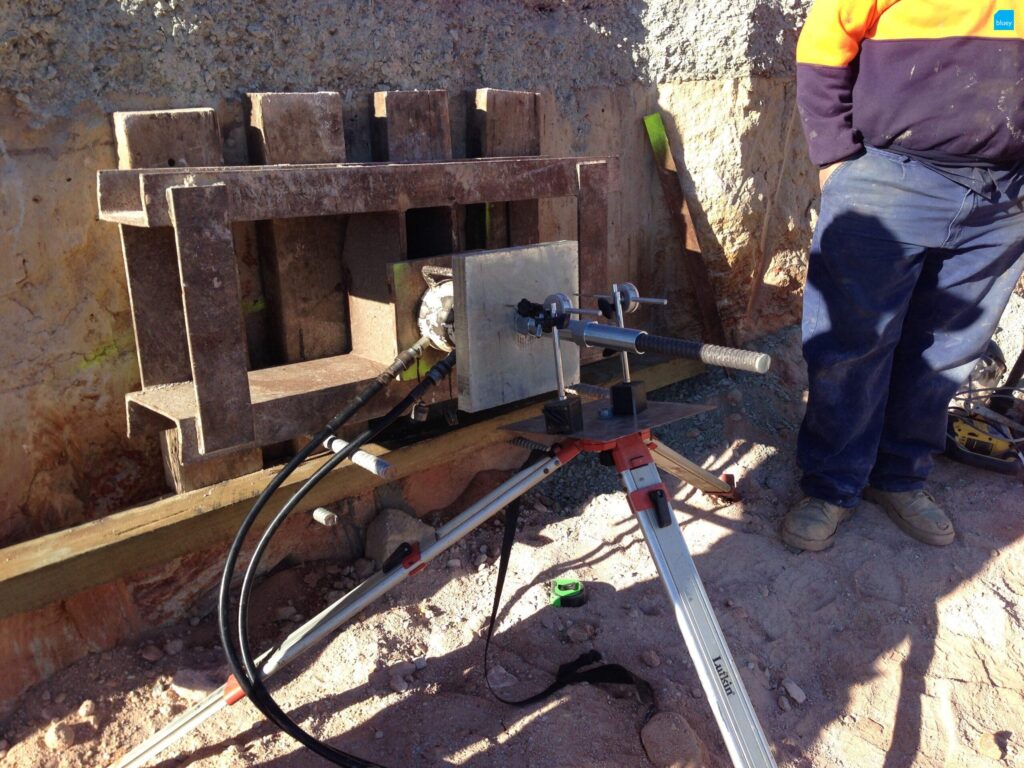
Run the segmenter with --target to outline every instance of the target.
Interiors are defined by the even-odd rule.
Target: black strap
[[[636,688],[638,699],[649,707],[642,722],[647,721],[655,712],[655,702],[653,690],[650,684],[619,664],[602,664],[591,667],[601,661],[601,654],[595,650],[588,651],[573,661],[561,665],[553,682],[545,689],[533,695],[517,700],[505,698],[496,692],[490,682],[489,651],[496,624],[497,616],[522,504],[517,500],[506,509],[503,534],[495,592],[484,649],[484,677],[489,690],[499,701],[514,706],[526,706],[542,700],[568,685],[579,683],[632,685]],[[532,454],[530,461],[535,460]]]

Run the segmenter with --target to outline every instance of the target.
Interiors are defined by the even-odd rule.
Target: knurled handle
[[[772,358],[767,354],[753,351],[707,344],[695,341],[646,334],[642,334],[635,342],[638,352],[649,352],[667,356],[701,360],[707,364],[755,373],[762,374],[768,372]]]

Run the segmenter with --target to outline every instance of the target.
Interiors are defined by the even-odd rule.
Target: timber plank
[[[197,187],[173,187],[167,193],[173,221],[192,372],[199,423],[199,450],[204,453],[253,443],[253,428],[248,380],[245,333],[231,228],[227,216],[227,194],[223,184]]]
[[[260,242],[267,301],[279,362],[294,362],[343,353],[349,349],[348,316],[342,259],[345,219],[341,217],[316,217],[260,222]],[[344,162],[346,158],[341,95],[335,91],[309,93],[249,93],[250,150],[256,161],[263,164],[314,163]]]
[[[190,552],[228,543],[254,500],[280,468],[271,468],[211,486],[158,500],[0,550],[0,618],[38,608],[78,592],[168,561]],[[364,449],[387,458],[394,470],[396,480],[436,466],[441,461],[456,461],[509,438],[504,426],[540,413],[540,404],[532,404],[428,440],[392,451],[371,445]],[[387,482],[347,462],[326,476],[297,507],[299,513],[342,498],[359,495]],[[704,371],[703,365],[696,361],[676,360],[643,368],[643,377],[651,391]],[[277,508],[319,467],[319,459],[301,465],[272,498],[270,507]],[[592,382],[608,383],[616,378],[617,360],[611,366],[591,366],[587,373]],[[261,531],[267,520],[262,520],[254,527]]]
[[[724,345],[728,343],[717,304],[716,291],[698,241],[689,208],[681,187],[676,163],[660,113],[654,113],[643,118],[650,143],[666,206],[676,232],[682,252],[683,261],[705,342]]]
[[[540,140],[539,93],[485,88],[474,91],[469,130],[471,154],[477,157],[532,156],[541,155]],[[528,245],[540,242],[539,223],[539,205],[537,200],[511,202],[495,202],[486,204],[486,210],[476,212],[484,215],[484,221],[477,225],[483,230],[482,248],[493,249],[516,245]]]
[[[600,161],[582,163],[578,166],[579,182],[579,193],[577,201],[577,235],[579,244],[580,304],[584,304],[584,298],[610,291],[608,271],[609,213],[609,195],[611,184],[611,176],[608,164]],[[582,363],[587,364],[601,360],[604,354],[599,348],[582,349]]]
[[[412,258],[427,258],[450,253],[458,248],[457,217],[452,206],[438,205],[434,200],[429,206],[395,205],[390,212],[351,217],[345,244],[344,262],[350,275],[349,306],[353,352],[386,365],[398,355],[399,307],[394,306],[395,289],[390,280],[391,265]],[[427,91],[381,91],[373,94],[373,151],[375,159],[388,162],[425,164],[451,161],[452,155],[447,92],[442,90]],[[403,185],[419,186],[419,177],[410,177],[398,187],[400,193],[410,191]]]
[[[380,372],[380,363],[351,354],[311,360],[252,371],[247,374],[252,414],[254,442],[260,445],[272,444],[316,431],[339,404],[351,399]],[[143,434],[155,428],[166,428],[168,420],[179,426],[182,461],[186,464],[200,459],[196,426],[197,410],[195,391],[191,383],[181,383],[128,394],[129,434]],[[363,418],[380,416],[397,403],[411,385],[404,386],[396,383],[359,411]]]

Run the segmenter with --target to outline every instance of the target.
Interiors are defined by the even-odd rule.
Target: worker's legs
[[[964,208],[968,190],[899,155],[872,150],[834,173],[823,190],[821,212],[812,245],[804,303],[803,338],[809,377],[808,405],[798,440],[798,457],[803,473],[801,485],[807,495],[843,507],[854,507],[874,465],[884,422],[894,354],[900,340],[907,311],[928,256],[943,246],[949,227]]]
[[[1021,187],[1024,175],[1003,174],[996,177],[990,199],[975,195],[974,206],[951,233],[952,250],[928,254],[904,322],[901,340],[896,349],[883,430],[877,457],[870,479],[872,487],[890,491],[907,491],[921,488],[932,467],[934,454],[944,448],[948,402],[966,379],[992,335],[1024,266],[1024,211],[1021,207]]]

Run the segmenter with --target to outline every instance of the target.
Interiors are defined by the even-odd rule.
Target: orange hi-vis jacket
[[[798,103],[812,160],[822,166],[859,153],[863,145],[901,149],[942,160],[1008,166],[1024,159],[1024,3],[1016,0],[814,0],[799,40],[797,51]]]

